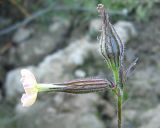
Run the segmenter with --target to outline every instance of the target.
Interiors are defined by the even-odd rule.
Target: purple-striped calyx
[[[108,14],[107,14],[105,10],[104,5],[100,4],[99,3],[97,9],[101,17],[102,21],[102,27],[100,39],[99,42],[100,40],[100,48],[102,56],[104,57],[107,62],[108,66],[113,69],[114,68],[119,68],[122,63],[124,55],[124,45],[121,41],[112,24],[110,23]]]

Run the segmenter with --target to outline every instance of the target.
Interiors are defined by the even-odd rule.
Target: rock
[[[109,102],[102,100],[101,100],[97,103],[99,103],[98,106],[100,112],[100,116],[101,115],[103,119],[108,119],[106,120],[111,119],[114,117],[115,117],[115,112],[116,114],[115,109]]]
[[[25,40],[29,38],[33,33],[34,32],[33,29],[29,28],[21,28],[17,30],[13,36],[13,41],[16,43],[20,43]]]
[[[6,94],[6,99],[12,101],[10,102],[15,102],[15,99],[20,98],[19,95],[20,97],[20,93],[21,95],[23,91],[24,91],[20,82],[21,76],[20,72],[20,68],[16,69],[15,69],[11,71],[8,73],[7,74],[5,82],[5,87],[4,85]],[[33,71],[34,67],[31,66],[27,68],[30,70]]]
[[[131,89],[132,91],[130,96],[134,97],[133,101],[134,100],[138,100],[132,102],[137,102],[138,103],[133,105],[137,106],[135,105],[141,105],[138,107],[150,107],[157,104],[158,100],[158,91],[159,81],[158,77],[159,72],[156,68],[152,67],[148,67],[142,70],[136,70],[133,77],[132,75],[131,77],[130,84],[127,85],[131,85],[128,87],[130,91]],[[141,104],[144,103],[143,105]],[[144,105],[146,106],[143,106]]]
[[[127,16],[128,16],[129,10],[127,8],[123,8],[125,9],[122,9],[122,15]]]
[[[89,28],[90,33],[91,32],[99,32],[101,29],[101,20],[99,18],[91,20]]]
[[[147,111],[143,114],[140,116],[141,122],[142,123],[140,128],[160,128],[160,120],[159,122],[160,116],[160,112],[159,114],[160,109],[160,105],[159,105],[155,108],[151,109]]]
[[[16,112],[20,118],[16,121],[20,128],[21,127],[25,128],[32,127],[38,127],[40,128],[47,127],[62,128],[104,128],[104,124],[96,116],[96,110],[95,105],[99,99],[97,95],[95,94],[74,95],[63,94],[63,95],[62,96],[59,92],[57,95],[61,95],[60,97],[63,97],[63,101],[60,105],[56,100],[51,100],[45,104],[39,103],[35,105],[27,110],[18,105],[16,109]],[[42,102],[44,103],[47,101],[45,100]],[[46,100],[48,101],[49,96]]]
[[[137,111],[132,109],[133,110],[124,110],[123,115],[126,121],[127,120],[131,121],[135,120],[136,117],[137,119]]]
[[[36,64],[40,62],[45,56],[54,52],[59,48],[62,46],[64,46],[64,42],[65,38],[62,38],[64,35],[68,30],[68,24],[61,24],[59,22],[59,27],[55,27],[53,32],[53,29],[52,32],[38,32],[32,37],[26,40],[21,40],[21,42],[17,47],[13,47],[10,49],[7,57],[10,65],[19,66],[23,66],[32,64]],[[56,22],[55,25],[56,26],[57,26]],[[60,28],[61,26],[61,30]]]
[[[23,90],[20,84],[20,76],[21,78],[20,74],[20,70],[16,69],[17,70],[13,70],[8,73],[6,79],[5,88],[7,93],[7,97],[12,97],[13,99],[16,98],[17,94],[15,93],[20,92],[24,91]]]
[[[35,36],[30,39],[25,41],[19,45],[18,46],[14,51],[12,49],[10,50],[14,52],[10,52],[9,56],[10,58],[9,60],[11,64],[18,66],[22,65],[37,64],[43,57],[52,52],[56,49],[60,38],[56,37],[58,38],[53,37],[51,34],[47,33],[45,36],[43,33],[43,37],[41,34]]]
[[[116,31],[120,38],[122,42],[126,43],[127,42],[132,38],[136,36],[137,34],[136,30],[134,26],[131,22],[125,21],[118,21],[114,26]]]
[[[50,82],[61,81],[69,79],[69,73],[73,72],[77,67],[84,64],[85,60],[91,56],[91,55],[95,53],[96,49],[96,45],[89,43],[89,41],[84,38],[79,40],[78,40],[73,43],[67,47],[63,50],[58,51],[58,52],[47,57],[45,59],[42,63],[40,63],[37,70],[40,77],[39,77],[41,81]],[[46,70],[43,70],[44,69]]]
[[[75,71],[75,76],[80,78],[84,78],[86,76],[86,72],[82,70],[79,69]]]
[[[97,40],[97,35],[100,35],[101,25],[101,20],[97,18],[98,19],[95,19],[91,20],[89,27],[89,35],[91,39]]]
[[[65,29],[66,30],[69,25],[69,22],[63,19],[58,19],[60,20],[56,20],[53,24],[49,25],[49,32],[53,33],[57,32],[56,33],[62,32],[60,31]]]

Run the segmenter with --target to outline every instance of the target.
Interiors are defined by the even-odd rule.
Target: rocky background
[[[66,11],[64,7],[59,11],[63,11],[56,13],[52,11],[40,16],[28,23],[20,25],[14,29],[8,29],[10,25],[14,25],[18,22],[28,20],[28,13],[25,13],[25,19],[22,15],[17,15],[18,11],[14,8],[27,7],[30,12],[35,11],[29,7],[27,2],[11,0],[13,5],[14,5],[13,13],[4,9],[7,7],[12,9],[12,6],[7,6],[5,2],[0,4],[1,15],[0,18],[1,27],[0,34],[0,128],[59,128],[116,128],[116,102],[109,90],[100,93],[82,94],[77,95],[62,93],[40,93],[36,102],[31,108],[24,108],[21,106],[20,99],[23,92],[24,91],[20,82],[20,69],[25,68],[29,69],[34,73],[37,78],[38,82],[50,83],[55,82],[61,82],[77,78],[90,77],[100,77],[112,79],[112,75],[106,66],[103,59],[99,53],[99,44],[96,37],[99,36],[101,22],[96,11],[96,6],[90,11],[84,9],[90,8],[93,3],[91,2],[80,4],[81,9],[73,8],[77,11],[70,9]],[[130,3],[128,7],[132,7],[131,9],[122,7],[122,11],[114,11],[115,7],[120,6],[118,2],[115,2],[113,7],[109,6],[109,12],[114,24],[116,30],[122,40],[126,46],[125,51],[126,53],[125,60],[127,64],[131,63],[136,57],[140,58],[137,65],[127,84],[128,86],[129,99],[123,104],[123,128],[160,128],[160,69],[160,26],[159,22],[160,18],[160,4],[159,2],[148,3],[142,2],[142,7],[151,7],[149,8],[135,8],[134,3]],[[44,18],[48,20],[42,23],[41,18]],[[106,7],[113,4],[105,2]],[[68,5],[63,1],[60,5]],[[14,21],[13,14],[17,16]],[[19,4],[13,4],[15,1]],[[44,16],[48,14],[49,18]]]

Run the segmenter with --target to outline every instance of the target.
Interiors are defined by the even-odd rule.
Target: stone
[[[5,88],[7,95],[7,97],[12,97],[13,99],[18,98],[16,96],[18,95],[15,93],[19,92],[22,92],[23,90],[20,84],[20,76],[21,78],[20,74],[20,70],[16,69],[11,71],[7,74],[5,86]]]
[[[160,120],[159,122],[160,116],[160,112],[159,114],[160,109],[160,105],[159,105],[155,108],[153,108],[145,112],[144,111],[144,115],[143,113],[140,117],[142,123],[140,128],[159,128],[160,126]]]
[[[136,30],[134,26],[131,22],[127,21],[118,21],[114,26],[116,31],[120,38],[122,42],[126,43],[127,42],[132,38],[136,36],[137,36],[137,34]]]
[[[5,82],[5,86],[4,86],[6,93],[6,99],[12,102],[16,102],[14,101],[18,98],[20,98],[20,93],[21,95],[23,91],[24,93],[24,89],[22,87],[20,80],[21,79],[20,68],[12,70],[8,73],[7,74]],[[32,70],[35,68],[31,66],[27,68],[32,71],[34,73],[36,73]]]
[[[103,122],[96,116],[96,112],[95,103],[96,105],[99,98],[97,94],[93,94],[73,95],[63,93],[63,95],[60,93],[56,94],[61,96],[62,102],[57,104],[57,100],[51,100],[48,95],[48,98],[42,102],[37,102],[33,107],[29,108],[23,108],[19,105],[17,105],[16,110],[17,116],[21,117],[22,116],[24,117],[17,120],[17,124],[21,127],[25,128],[32,127],[40,127],[38,128],[48,127],[61,128],[85,128],[83,127],[90,128],[104,128]]]
[[[57,27],[57,23],[55,23],[56,28],[55,26],[54,30],[42,32],[43,31],[37,31],[35,35],[26,40],[23,40],[25,39],[18,41],[21,42],[16,47],[12,47],[9,51],[8,56],[8,62],[10,65],[19,66],[24,66],[32,64],[38,64],[45,56],[54,52],[59,48],[63,46],[65,41],[66,41],[65,38],[62,38],[67,31],[68,33],[68,30],[69,24],[63,23],[60,22],[58,26]]]
[[[126,8],[122,9],[122,15],[127,16],[128,16],[129,12],[130,11]]]
[[[69,79],[70,76],[68,75],[69,73],[74,71],[78,66],[83,65],[86,59],[91,56],[96,49],[96,45],[89,43],[89,41],[84,38],[83,38],[76,41],[73,42],[75,43],[70,43],[70,45],[64,49],[57,52],[57,53],[50,55],[45,58],[43,62],[38,65],[38,71],[37,69],[41,81],[50,82],[61,81]],[[43,70],[44,69],[46,70]]]
[[[30,28],[22,28],[18,29],[14,34],[13,37],[13,41],[16,43],[23,43],[21,42],[27,39],[33,34],[34,30]]]
[[[146,98],[146,101],[150,102],[152,102],[152,104],[155,104],[156,103],[158,99],[157,95],[154,94],[158,93],[157,89],[159,85],[159,81],[158,77],[159,71],[157,70],[153,67],[148,67],[142,70],[136,70],[134,74],[134,76],[129,77],[133,79],[130,80],[131,84],[130,89],[131,89],[133,93],[132,96],[135,97],[139,98],[143,98],[143,100],[144,102]]]
[[[92,32],[92,31],[95,32],[93,31],[97,32],[101,30],[101,20],[98,18],[91,20],[89,27],[89,31]]]
[[[57,32],[55,33],[61,32],[61,30],[67,29],[68,25],[69,27],[69,22],[68,21],[63,19],[64,20],[60,19],[58,20],[57,20],[51,24],[50,23],[48,30],[49,28],[49,32],[53,33]]]
[[[99,114],[100,114],[102,119],[107,120],[109,120],[115,117],[116,115],[116,111],[113,105],[114,104],[112,104],[106,100],[102,99],[101,98],[98,102],[98,106]]]
[[[126,121],[127,120],[131,121],[135,120],[136,116],[137,118],[137,111],[133,109],[129,109],[131,110],[124,110],[123,115]]]
[[[75,71],[75,76],[80,78],[84,78],[86,76],[86,72],[82,70],[78,69]]]

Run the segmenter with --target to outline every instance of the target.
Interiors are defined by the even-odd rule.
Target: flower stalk
[[[100,41],[100,47],[102,56],[104,57],[108,65],[108,66],[111,70],[113,74],[114,82],[114,83],[116,86],[115,90],[113,91],[117,98],[117,108],[118,128],[122,128],[122,107],[123,91],[120,85],[122,85],[120,78],[120,74],[119,74],[121,66],[123,62],[124,50],[124,45],[119,38],[114,28],[110,22],[109,19],[109,17],[105,10],[104,5],[100,4],[99,4],[97,8],[98,11],[101,17],[102,21],[102,29]]]
[[[122,128],[122,104],[126,99],[127,94],[125,93],[126,89],[125,85],[128,75],[133,67],[134,66],[136,65],[137,59],[132,63],[131,64],[127,70],[126,71],[123,65],[124,65],[124,60],[123,62],[124,56],[124,43],[122,42],[121,41],[112,24],[110,23],[108,14],[107,14],[103,4],[98,4],[97,9],[99,13],[102,20],[102,27],[100,39],[100,50],[101,54],[104,58],[113,75],[114,80],[113,84],[115,85],[115,88],[111,91],[116,95],[117,99],[117,108],[118,128]]]

